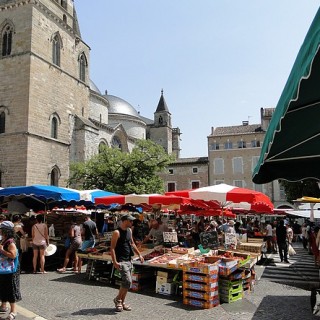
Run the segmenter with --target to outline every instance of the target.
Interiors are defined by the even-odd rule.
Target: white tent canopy
[[[287,214],[296,216],[306,218],[311,218],[311,210],[293,210],[291,211],[286,211]],[[315,220],[316,219],[320,219],[320,210],[315,210],[313,211],[314,215]]]
[[[311,210],[311,203],[306,203],[302,204],[298,206],[299,210]],[[320,203],[315,203],[313,204],[314,206],[314,210],[320,210]]]

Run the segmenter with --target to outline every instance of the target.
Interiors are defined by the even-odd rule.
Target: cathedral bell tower
[[[171,114],[168,108],[163,94],[163,90],[161,90],[161,96],[156,110],[154,114],[154,123],[150,127],[149,135],[151,140],[162,146],[168,154],[172,154],[172,130],[173,132],[171,121]]]
[[[9,186],[39,184],[66,186],[69,176],[70,152],[76,117],[88,117],[89,95],[89,46],[82,41],[73,0],[0,0],[0,70],[2,75],[0,82],[0,185],[4,187]]]

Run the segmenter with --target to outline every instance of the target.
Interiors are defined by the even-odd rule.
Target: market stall
[[[220,184],[189,190],[179,190],[171,192],[164,193],[169,196],[176,195],[176,196],[187,197],[194,200],[201,200],[207,203],[211,203],[213,202],[218,203],[220,208],[239,208],[254,212],[266,213],[270,212],[271,213],[273,209],[273,205],[269,197],[262,193],[251,189],[241,188],[225,184]]]
[[[254,242],[234,245],[232,249],[225,249],[226,245],[219,245],[218,238],[205,236],[203,237],[206,248],[198,249],[175,246],[168,248],[163,246],[141,245],[139,249],[145,261],[141,263],[137,256],[133,256],[134,271],[132,275],[133,282],[131,291],[141,292],[151,285],[156,293],[168,295],[180,295],[184,304],[191,305],[202,308],[211,308],[223,303],[230,303],[238,300],[252,291],[255,279],[254,265],[261,259],[261,243]],[[88,278],[116,284],[119,280],[113,267],[108,242],[110,238],[105,240],[104,245],[100,245],[84,253],[76,253],[83,259],[87,259],[86,273]],[[227,245],[231,248],[231,241],[227,240]]]

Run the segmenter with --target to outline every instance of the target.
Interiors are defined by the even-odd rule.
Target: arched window
[[[2,34],[2,56],[7,56],[11,54],[12,46],[12,41],[13,29],[11,25],[7,24],[4,28]]]
[[[115,135],[112,139],[111,143],[113,148],[117,148],[121,150],[122,148],[121,140],[116,136]]]
[[[58,35],[55,35],[52,41],[52,61],[54,65],[60,66],[60,58],[61,44],[60,39]]]
[[[99,144],[98,150],[99,154],[103,152],[103,149],[104,151],[107,147],[107,144],[105,142],[101,141]]]
[[[63,22],[67,23],[67,17],[64,13],[63,16]]]
[[[159,118],[159,124],[162,125],[163,123],[163,119],[161,115]]]
[[[1,112],[0,115],[0,134],[3,133],[5,133],[5,116],[6,118],[5,112]]]
[[[67,1],[65,0],[61,0],[61,6],[65,9],[67,9]]]
[[[86,75],[87,61],[86,57],[84,53],[82,53],[79,58],[79,79],[84,82],[86,81]]]
[[[58,121],[56,117],[53,117],[51,121],[51,137],[55,139],[59,138],[58,137]]]
[[[50,185],[57,186],[59,185],[59,181],[60,173],[58,168],[56,167],[51,170],[50,179]]]

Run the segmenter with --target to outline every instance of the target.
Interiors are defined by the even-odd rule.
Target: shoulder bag
[[[42,233],[37,226],[38,225],[34,225],[42,237],[45,239],[47,245],[48,247],[49,243],[48,241]]]
[[[7,257],[1,253],[0,256],[0,274],[11,274],[16,272],[18,268],[19,261],[19,257],[18,250],[16,252],[16,257],[13,259]],[[9,240],[5,242],[5,243],[9,241],[12,242],[12,240]]]

